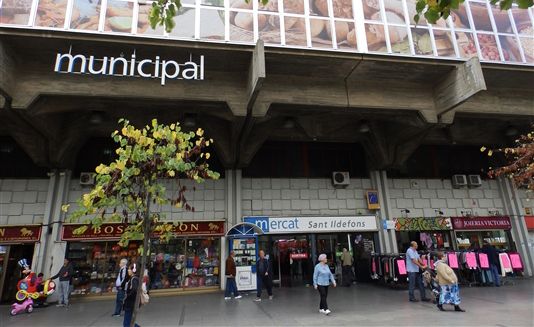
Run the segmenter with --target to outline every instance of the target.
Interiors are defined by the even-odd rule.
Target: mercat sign
[[[125,77],[151,78],[160,80],[161,85],[165,85],[168,79],[183,80],[204,80],[204,56],[200,55],[195,61],[191,55],[188,61],[181,63],[174,60],[165,60],[156,55],[154,59],[145,59],[139,60],[136,56],[135,51],[128,59],[122,55],[118,57],[108,57],[96,58],[92,55],[88,56],[81,54],[72,54],[70,50],[69,53],[57,53],[54,71],[58,73],[102,75]]]

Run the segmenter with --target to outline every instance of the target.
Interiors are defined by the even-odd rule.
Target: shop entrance
[[[272,271],[277,279],[278,277],[279,285],[283,287],[294,287],[308,285],[312,284],[313,265],[311,257],[311,250],[308,235],[304,234],[302,235],[295,235],[273,236],[272,239],[273,258],[272,262],[274,266]]]
[[[15,300],[16,288],[17,283],[22,277],[21,270],[18,265],[18,261],[25,258],[33,265],[32,261],[35,244],[28,244],[24,245],[20,244],[18,245],[12,245],[0,246],[0,288],[1,302],[12,302]]]

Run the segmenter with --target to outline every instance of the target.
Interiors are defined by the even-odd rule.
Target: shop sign
[[[333,217],[275,217],[253,216],[251,217],[244,217],[244,221],[256,225],[262,229],[264,233],[269,234],[300,233],[313,233],[353,231],[373,231],[377,230],[376,216]]]
[[[118,240],[127,228],[127,224],[117,223],[110,223],[97,226],[86,224],[67,224],[63,226],[62,241],[84,240]],[[224,235],[224,221],[207,221],[203,222],[181,222],[173,226],[172,234],[176,236],[199,235],[210,235],[217,236]],[[158,234],[154,234],[150,237],[158,237]]]
[[[486,217],[455,217],[451,218],[454,229],[459,230],[500,230],[511,229],[511,223],[509,217],[505,216],[490,216]]]
[[[306,259],[308,258],[308,254],[306,253],[291,253],[290,256],[291,259]]]
[[[422,231],[445,230],[451,230],[452,228],[451,219],[443,217],[432,217],[428,218],[424,217],[414,217],[410,218],[394,218],[395,226],[395,230],[400,231]]]
[[[88,56],[81,54],[74,55],[70,53],[57,53],[54,70],[57,73],[100,75],[116,76],[123,77],[160,79],[161,85],[165,85],[168,79],[187,80],[204,80],[204,56],[200,55],[196,63],[191,56],[188,61],[181,63],[174,60],[164,60],[157,56],[152,59],[137,59],[135,51],[128,59],[122,56],[118,57],[109,57],[105,56],[100,59],[96,59],[94,55]]]
[[[35,242],[39,241],[41,232],[41,225],[26,225],[22,226],[0,226],[0,243],[18,243]]]

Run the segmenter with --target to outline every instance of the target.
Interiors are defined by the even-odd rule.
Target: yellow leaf
[[[491,150],[488,151],[488,156],[492,156],[493,155],[493,151]]]
[[[182,208],[182,203],[181,202],[177,202],[175,205],[176,208]]]
[[[157,119],[152,119],[152,126],[155,127],[157,126]]]
[[[481,152],[484,152],[486,149],[486,147],[482,146],[480,149]]]
[[[125,136],[127,136],[128,131],[126,127],[123,127],[121,131],[121,133]]]
[[[209,159],[211,155],[209,154],[211,153],[206,153],[206,156],[205,154],[206,159]]]
[[[70,206],[70,204],[65,204],[67,205],[63,205],[61,208],[62,212],[65,212],[65,214],[68,210]]]
[[[200,137],[204,134],[204,131],[200,128],[198,128],[196,132],[196,135]]]
[[[125,163],[122,161],[118,161],[116,167],[117,169],[121,170],[121,171],[125,169]]]
[[[168,174],[170,177],[174,177],[175,176],[175,172],[176,171],[172,170],[168,172]]]
[[[170,125],[170,129],[173,130],[174,130],[176,126],[174,123]]]

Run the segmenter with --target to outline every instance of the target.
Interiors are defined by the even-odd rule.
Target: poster
[[[4,24],[27,25],[29,21],[30,13],[32,4],[32,0],[2,0],[0,3],[2,7],[0,11],[0,23]]]

